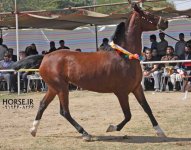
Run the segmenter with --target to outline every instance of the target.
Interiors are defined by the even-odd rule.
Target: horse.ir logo
[[[13,99],[9,98],[11,99],[4,99],[2,100],[3,108],[8,109],[30,109],[34,107],[33,99]]]

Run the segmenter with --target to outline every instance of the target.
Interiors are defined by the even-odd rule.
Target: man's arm
[[[158,64],[154,64],[152,69],[149,71],[145,71],[143,72],[144,76],[149,76],[150,75],[158,69]]]
[[[149,72],[149,74],[153,73],[154,72],[158,69],[158,64],[154,64],[153,67]]]

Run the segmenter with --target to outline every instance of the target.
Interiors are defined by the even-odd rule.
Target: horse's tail
[[[31,55],[33,56],[29,56],[23,59],[12,64],[11,68],[16,70],[23,69],[37,69],[39,68],[41,63],[44,56],[42,55]]]

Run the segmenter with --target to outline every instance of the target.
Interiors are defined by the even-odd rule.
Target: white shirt
[[[158,56],[159,55],[165,55],[166,53],[166,49],[168,45],[168,42],[166,40],[158,42],[157,47]]]

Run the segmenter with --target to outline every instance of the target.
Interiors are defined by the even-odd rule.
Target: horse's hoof
[[[88,142],[92,141],[92,136],[90,135],[83,135],[82,138],[84,141]]]
[[[35,130],[31,128],[30,131],[31,134],[34,138],[36,135],[36,131]]]
[[[111,125],[110,125],[106,131],[107,132],[112,132],[117,130],[117,126]]]
[[[163,133],[156,133],[158,137],[168,137]]]

